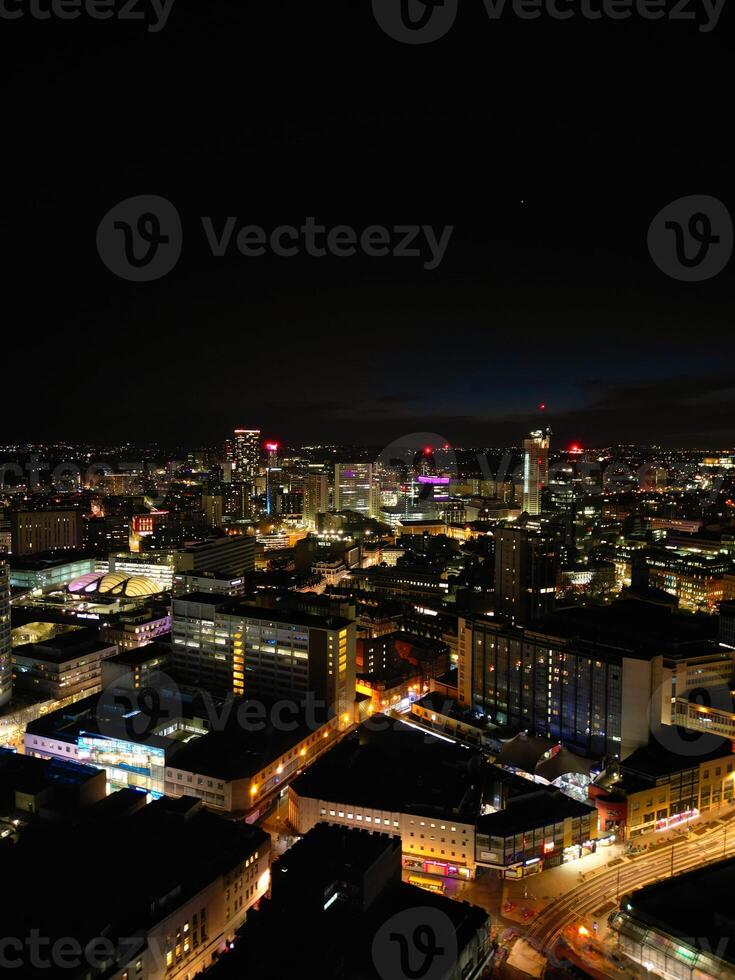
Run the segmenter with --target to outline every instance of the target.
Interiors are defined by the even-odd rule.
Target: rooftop
[[[387,834],[373,833],[369,830],[332,826],[320,822],[283,855],[274,866],[274,875],[278,878],[278,872],[304,877],[312,881],[345,875],[351,872],[360,874],[366,871],[388,851],[400,848],[400,840]]]
[[[21,644],[13,648],[13,658],[23,658],[57,663],[61,663],[92,655],[115,647],[115,643],[100,640],[97,631],[93,628],[82,628],[77,630],[61,633],[47,640],[37,643]]]
[[[554,787],[539,787],[536,792],[510,797],[505,809],[479,818],[477,824],[478,832],[500,837],[561,822],[565,819],[586,816],[595,811],[594,806],[575,801]]]
[[[57,759],[46,760],[19,754],[9,749],[0,748],[0,787],[31,794],[35,794],[47,786],[65,784],[81,784],[99,775],[99,769],[67,760]]]
[[[4,557],[11,569],[17,571],[43,571],[85,560],[94,560],[95,554],[86,551],[76,550],[64,550],[40,553],[25,557],[10,554]]]
[[[292,783],[293,790],[301,796],[365,806],[396,812],[443,817],[460,821],[474,822],[479,803],[479,787],[481,780],[481,757],[470,749],[433,737],[379,713],[334,747]]]
[[[174,613],[179,604],[188,603],[208,605],[227,614],[244,618],[256,619],[308,628],[331,629],[339,629],[348,627],[353,621],[339,616],[331,615],[319,616],[298,611],[286,610],[247,604],[241,600],[233,598],[224,598],[211,593],[193,592],[173,598]]]
[[[571,607],[555,611],[531,632],[566,638],[574,641],[593,644],[597,646],[620,649],[625,655],[641,659],[650,659],[659,654],[670,656],[690,656],[714,649],[717,629],[716,617],[677,613],[666,607],[629,599],[617,601],[602,607]]]
[[[135,936],[166,918],[220,875],[228,872],[256,850],[262,854],[270,847],[267,833],[241,822],[228,821],[205,810],[200,802],[189,797],[173,801],[163,798],[139,809],[130,816],[124,816],[131,808],[129,795],[115,822],[114,835],[110,835],[110,810],[105,801],[90,808],[83,823],[75,827],[44,826],[22,834],[19,842],[4,855],[4,873],[13,883],[13,901],[5,908],[3,926],[8,935],[25,936],[28,929],[28,909],[33,908],[33,926],[52,943],[58,938],[73,936],[84,947],[91,938],[106,935],[116,937]],[[38,871],[53,868],[53,886],[38,889]],[[37,976],[37,965],[27,961],[18,972],[25,978]],[[114,878],[114,887],[100,888],[103,878]],[[93,819],[98,806],[104,819]]]
[[[623,897],[621,906],[634,922],[678,938],[707,954],[713,954],[735,964],[735,946],[731,940],[723,946],[722,938],[735,936],[735,914],[731,898],[735,887],[735,858],[729,858],[647,886]]]
[[[652,740],[649,746],[638,748],[620,764],[623,774],[644,777],[649,783],[659,777],[691,769],[703,763],[717,760],[728,759],[735,765],[731,742],[724,740],[722,746],[706,753],[697,750],[697,742],[688,743],[689,752],[684,753],[670,750]]]
[[[291,731],[280,730],[271,723],[263,724],[262,730],[255,731],[233,724],[226,731],[214,731],[186,743],[175,755],[170,764],[179,769],[226,780],[250,778],[301,741],[318,730],[314,725],[308,726],[303,717],[299,722],[289,720],[289,726],[296,725]],[[268,713],[268,707],[261,701],[252,701],[259,711],[258,718]],[[249,701],[242,701],[239,708],[246,709]],[[234,718],[238,712],[237,706],[229,717]]]

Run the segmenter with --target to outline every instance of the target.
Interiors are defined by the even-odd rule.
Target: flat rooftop
[[[234,598],[224,598],[208,592],[193,592],[173,598],[173,604],[190,603],[208,605],[234,616],[290,625],[301,626],[306,628],[335,629],[345,628],[353,623],[353,620],[334,615],[319,616],[298,611],[268,608],[249,604]]]
[[[387,834],[375,833],[368,830],[334,826],[320,822],[283,855],[274,866],[274,875],[287,873],[312,881],[325,880],[351,872],[359,874],[368,870],[388,851],[400,849],[400,840]]]
[[[81,784],[99,775],[100,769],[67,760],[57,759],[46,760],[20,754],[8,749],[0,748],[0,787],[10,788],[14,791],[35,793],[52,784]]]
[[[261,857],[269,850],[269,837],[260,828],[215,816],[190,796],[174,801],[164,798],[140,808],[130,816],[124,816],[130,808],[130,798],[111,829],[109,808],[101,807],[105,820],[98,822],[94,819],[95,806],[79,826],[43,826],[35,833],[22,833],[18,842],[4,853],[4,873],[14,884],[13,900],[3,912],[3,927],[11,937],[28,934],[28,910],[33,908],[33,925],[52,944],[61,937],[74,937],[83,949],[93,936],[139,936],[180,908],[216,878],[232,870],[257,849]],[[24,977],[42,976],[44,971],[25,954],[25,961],[17,973]],[[115,868],[128,870],[126,874],[115,874],[115,887],[100,888],[101,877]],[[39,875],[53,868],[53,885],[39,889]]]
[[[283,731],[268,723],[262,730],[254,731],[232,724],[227,730],[210,732],[187,743],[172,756],[169,767],[226,780],[251,778],[319,728],[309,727],[303,719],[293,731]],[[264,702],[252,702],[260,708]],[[244,706],[248,705],[246,701],[240,703]],[[293,723],[289,715],[289,726]]]
[[[83,628],[61,633],[45,641],[23,644],[14,647],[12,652],[14,659],[18,657],[56,663],[62,663],[92,655],[115,646],[114,643],[101,640],[96,629],[92,628]]]
[[[719,956],[735,965],[735,908],[731,899],[735,888],[735,858],[729,858],[644,887],[622,898],[621,907],[636,923],[681,939],[704,952]],[[723,937],[730,937],[724,949],[722,941]]]
[[[697,751],[696,742],[689,743],[689,750],[685,753],[672,751],[652,741],[649,746],[638,748],[620,764],[623,775],[631,774],[652,780],[672,773],[676,773],[697,767],[701,764],[718,760],[730,761],[735,767],[735,755],[732,750],[732,744],[723,738],[721,747],[705,753]]]
[[[471,791],[480,781],[481,755],[467,748],[438,739],[384,715],[374,715],[371,720],[331,749],[292,783],[293,790],[301,796],[392,811],[426,815],[474,823],[479,805],[479,794]]]
[[[479,818],[477,825],[478,832],[501,837],[531,829],[541,828],[554,823],[559,823],[569,817],[575,818],[585,816],[595,812],[595,806],[575,801],[557,789],[539,786],[537,792],[533,792],[533,784],[529,783],[530,793],[510,797],[505,809]]]
[[[149,643],[144,646],[123,651],[108,659],[106,663],[132,667],[141,666],[147,663],[155,661],[163,662],[171,656],[171,647],[168,643],[162,642],[160,636],[157,642]],[[165,637],[171,635],[167,633]]]
[[[650,659],[658,654],[688,656],[709,652],[716,649],[717,617],[673,612],[670,608],[630,599],[622,599],[603,607],[576,607],[557,610],[527,632],[561,637],[625,651],[625,655],[643,659]]]
[[[40,572],[50,570],[54,568],[85,560],[93,560],[97,557],[92,553],[86,551],[60,550],[60,551],[40,553],[25,557],[9,554],[3,557],[12,571],[36,571]]]

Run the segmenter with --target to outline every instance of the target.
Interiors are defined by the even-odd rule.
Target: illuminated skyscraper
[[[10,601],[10,590],[8,566],[4,562],[0,562],[0,706],[5,704],[11,699],[12,685],[11,636]]]
[[[268,515],[276,512],[277,508],[275,498],[277,494],[277,480],[280,474],[280,468],[278,464],[278,455],[279,443],[271,441],[266,443],[265,448],[267,452],[266,471],[266,511]]]
[[[310,529],[315,529],[317,522],[317,514],[328,512],[328,483],[326,474],[307,474],[303,482],[303,501],[302,508],[304,525]]]
[[[260,454],[260,430],[236,429],[234,433],[234,447],[235,479],[239,482],[247,482],[254,486],[256,478],[258,474]]]
[[[344,463],[335,465],[334,504],[334,511],[350,510],[366,517],[375,517],[377,502],[373,476],[373,467],[371,463]]]
[[[533,430],[523,442],[523,510],[531,515],[538,515],[541,511],[541,490],[548,482],[548,456],[551,432],[547,426],[544,430]]]
[[[554,532],[530,529],[513,525],[495,530],[495,608],[498,615],[509,618],[512,623],[527,624],[541,618],[553,610],[555,598],[555,589],[558,567],[558,537]]]

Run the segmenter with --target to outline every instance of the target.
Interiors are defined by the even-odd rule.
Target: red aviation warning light
[[[581,454],[583,451],[582,447],[576,443],[574,443],[570,445],[569,450],[568,450],[570,454]]]
[[[270,452],[277,452],[279,445],[277,442],[269,442],[265,444],[266,451]]]
[[[541,403],[539,406],[539,408],[542,412],[543,411],[546,409],[546,405],[545,403]]]

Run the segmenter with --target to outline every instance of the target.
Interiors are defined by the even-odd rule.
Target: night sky
[[[670,279],[655,266],[645,246],[649,222],[668,201],[690,194],[712,194],[733,210],[733,161],[728,155],[732,86],[728,47],[732,10],[707,34],[691,22],[487,19],[481,0],[462,0],[453,31],[432,45],[410,46],[389,39],[375,23],[368,0],[322,0],[315,4],[176,0],[166,27],[154,35],[138,24],[18,21],[0,24],[0,77],[3,113],[3,411],[0,441],[133,439],[216,444],[236,425],[256,426],[283,440],[377,444],[415,430],[434,431],[456,445],[513,445],[537,419],[541,401],[558,438],[595,446],[623,442],[722,447],[734,444],[735,372],[732,368],[732,264],[713,280],[689,284]],[[200,222],[204,215],[272,228],[314,216],[323,225],[454,225],[453,235],[439,268],[426,271],[421,258],[211,256]],[[100,261],[94,240],[100,220],[119,200],[141,194],[160,194],[178,207],[184,227],[183,257],[172,272],[156,282],[136,284],[116,278]]]

